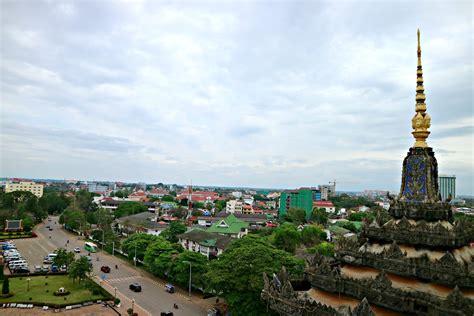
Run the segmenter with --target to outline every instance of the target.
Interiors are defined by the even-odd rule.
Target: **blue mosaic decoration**
[[[426,187],[426,174],[425,170],[426,168],[426,164],[422,156],[412,156],[407,159],[405,179],[405,186],[404,190],[402,194],[410,200],[418,200],[419,198],[423,199],[427,192]]]
[[[437,168],[437,163],[431,148],[411,148],[403,163],[402,182],[400,197],[403,201],[412,202],[433,202],[438,201]]]

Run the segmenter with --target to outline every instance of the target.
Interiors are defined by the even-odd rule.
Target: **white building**
[[[242,197],[242,192],[238,191],[235,191],[231,193],[232,196],[238,199]]]
[[[6,193],[9,193],[17,191],[25,191],[30,192],[39,198],[43,197],[43,185],[41,184],[36,184],[35,182],[29,181],[23,181],[25,182],[13,183],[6,183],[5,190]]]
[[[241,201],[235,200],[231,200],[226,203],[226,213],[230,213],[232,214],[236,213],[241,214],[243,211],[243,202]]]

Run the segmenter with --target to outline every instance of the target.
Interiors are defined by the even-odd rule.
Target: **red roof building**
[[[313,201],[313,208],[323,208],[328,212],[335,212],[335,207],[331,201]]]

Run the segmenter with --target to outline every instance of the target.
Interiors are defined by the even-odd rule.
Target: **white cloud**
[[[341,184],[342,189],[377,188],[395,190],[399,187],[401,162],[412,142],[410,121],[415,110],[416,28],[422,26],[423,61],[428,108],[433,124],[429,141],[439,153],[440,169],[458,174],[459,192],[473,194],[472,141],[468,127],[472,125],[472,19],[464,3],[446,4],[417,3],[415,7],[402,3],[305,2],[232,4],[162,3],[151,1],[94,2],[37,2],[27,6],[21,2],[2,3],[2,19],[1,108],[2,151],[0,175],[188,183],[190,178],[201,184],[289,187],[315,185],[335,178],[355,180],[353,184]],[[25,125],[40,136],[24,135]]]

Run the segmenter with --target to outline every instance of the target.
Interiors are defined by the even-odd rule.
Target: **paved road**
[[[189,300],[185,292],[178,291],[172,295],[164,291],[164,282],[144,271],[135,268],[125,261],[121,259],[104,252],[91,253],[94,274],[99,278],[105,277],[104,282],[101,282],[102,286],[107,289],[110,293],[114,294],[116,289],[117,296],[121,299],[122,303],[126,308],[130,307],[132,298],[135,299],[135,309],[149,315],[158,315],[162,311],[173,311],[175,316],[192,316],[207,315],[207,311],[206,306],[203,300],[194,296]],[[33,269],[35,265],[42,264],[42,260],[45,255],[52,252],[59,247],[63,247],[70,251],[77,246],[81,248],[81,254],[86,256],[87,252],[84,249],[84,240],[78,240],[77,236],[63,229],[58,223],[58,217],[51,217],[51,222],[45,221],[45,224],[41,224],[36,227],[37,238],[17,240],[15,242],[23,257],[26,258],[30,268]],[[142,292],[136,293],[129,290],[128,286],[137,281],[142,287]],[[102,273],[99,268],[104,265],[108,265],[111,269],[111,272],[107,274]],[[179,309],[174,311],[173,307],[174,302],[179,305]],[[54,231],[49,231],[45,225],[50,225]],[[118,269],[114,268],[117,263]]]

